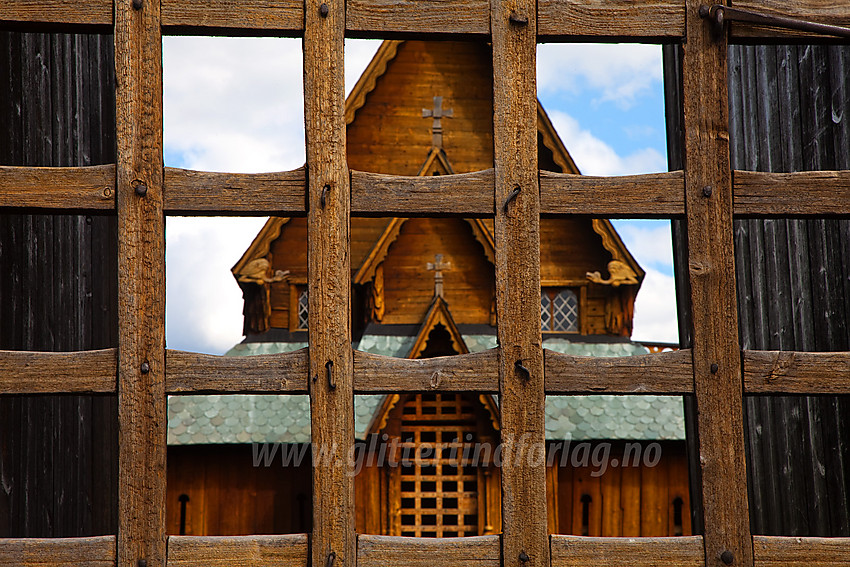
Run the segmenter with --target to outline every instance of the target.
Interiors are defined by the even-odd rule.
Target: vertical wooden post
[[[353,408],[353,355],[351,347],[349,229],[350,193],[346,156],[344,106],[344,49],[345,4],[343,0],[307,0],[305,6],[304,74],[305,115],[309,202],[308,221],[310,384],[312,427],[312,447],[314,459],[313,494],[312,566],[320,567],[349,567],[355,565],[354,479],[346,459],[354,441]]]
[[[115,36],[117,170],[119,355],[118,370],[119,443],[119,478],[118,567],[137,567],[143,559],[148,567],[164,567],[166,556],[165,507],[166,415],[164,336],[165,309],[162,126],[162,86],[160,0],[115,0]]]
[[[526,566],[549,567],[544,444],[544,390],[540,319],[539,192],[538,188],[536,70],[536,2],[529,0],[493,0],[491,5],[494,87],[495,229],[496,255],[496,292],[498,335],[500,347],[500,400],[502,423],[503,462],[501,468],[502,490],[503,567]]]
[[[738,332],[732,213],[732,191],[729,149],[727,89],[727,39],[725,33],[717,33],[710,22],[699,17],[700,0],[688,0],[687,39],[684,45],[683,73],[686,203],[693,338],[693,360],[696,402],[698,411],[699,441],[704,513],[706,566],[724,566],[731,560],[735,566],[751,566],[753,562],[752,538],[749,530],[746,465],[744,449],[742,381]]]

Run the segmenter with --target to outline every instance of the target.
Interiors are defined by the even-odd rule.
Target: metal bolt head
[[[519,556],[519,560],[523,563],[527,563],[530,559],[527,553],[524,550],[520,552]]]
[[[147,191],[147,186],[142,182],[141,181],[137,181],[134,188],[135,192],[138,196],[143,197],[146,195]]]
[[[510,23],[519,26],[524,26],[528,24],[528,17],[521,15],[516,12],[512,11],[509,16]]]
[[[147,567],[147,564],[146,559],[139,559],[137,562],[137,567]]]
[[[712,186],[708,185],[707,185],[703,187],[702,192],[703,196],[707,198],[711,197],[713,192],[713,190]]]
[[[716,374],[718,372],[719,368],[718,364],[716,363],[712,363],[710,366],[710,371],[712,374]]]
[[[146,374],[150,372],[150,367],[149,363],[146,361],[140,365],[140,370],[142,374]]]
[[[710,13],[710,9],[708,5],[703,4],[699,7],[698,12],[699,16],[703,18],[709,17]]]
[[[132,0],[132,5],[133,9],[138,11],[142,9],[143,7],[143,0]],[[143,561],[145,560],[139,560],[141,561],[139,562]]]
[[[730,550],[726,550],[721,553],[720,560],[726,565],[732,565],[734,561],[734,555]]]
[[[329,7],[326,3],[322,3],[319,8],[319,12],[322,17],[324,18],[328,16],[329,14]]]

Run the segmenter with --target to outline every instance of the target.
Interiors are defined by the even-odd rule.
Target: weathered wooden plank
[[[419,2],[412,0],[347,0],[346,5],[346,30],[350,35],[361,36],[386,37],[387,33],[400,34],[444,34],[485,36],[490,32],[489,11],[489,3],[485,0],[432,0],[425,2]]]
[[[693,379],[692,354],[690,349],[684,349],[662,353],[623,357],[601,357],[572,356],[544,349],[545,365],[545,389],[547,394],[563,394],[603,392],[608,393],[684,394],[693,392]]]
[[[850,538],[791,537],[760,536],[756,534],[753,538],[755,564],[760,567],[779,566],[794,566],[805,565],[815,567],[850,565]]]
[[[592,565],[596,567],[652,567],[662,565],[666,567],[702,567],[704,559],[703,540],[702,536],[629,538],[625,537],[588,537],[564,535],[551,535],[552,567],[564,567],[576,565]]]
[[[49,209],[97,210],[111,210],[115,208],[115,165],[101,165],[85,167],[28,167],[0,166],[0,207],[19,207]]]
[[[168,541],[168,554],[167,563],[168,567],[184,567],[204,565],[210,567],[224,567],[236,564],[249,565],[259,567],[285,566],[292,567],[305,567],[309,566],[308,545],[308,536],[304,534],[285,535],[215,536],[169,536]]]
[[[354,352],[354,388],[356,393],[443,391],[494,393],[498,392],[498,352],[495,348],[477,353],[421,359],[403,359],[357,351]]]
[[[306,212],[306,176],[304,167],[290,171],[273,173],[247,174],[205,172],[166,167],[164,173],[165,194],[164,209],[169,214],[189,213],[275,215],[290,215]]]
[[[166,560],[165,501],[166,493],[166,433],[167,415],[165,385],[165,248],[163,201],[162,108],[162,49],[159,1],[144,1],[139,9],[134,8],[132,0],[115,0],[116,130],[117,150],[118,276],[118,415],[119,423],[118,496],[118,567],[136,567],[142,559],[148,567],[164,567]]]
[[[549,40],[570,35],[597,39],[606,38],[629,39],[642,38],[680,38],[685,36],[685,0],[649,0],[645,1],[627,0],[539,0],[538,5],[538,35],[543,39]]]
[[[116,536],[111,535],[93,537],[48,539],[40,538],[0,539],[0,567],[114,567],[116,563]]]
[[[797,0],[790,2],[779,0],[735,0],[734,7],[767,14],[794,18],[818,23],[850,27],[850,16],[846,4],[829,0]],[[730,33],[733,39],[752,40],[759,38],[768,39],[779,39],[786,41],[805,39],[819,41],[829,40],[829,36],[810,34],[798,31],[779,28],[771,28],[739,22],[733,22],[730,29]]]
[[[198,392],[237,393],[262,393],[260,392],[303,394],[307,394],[308,352],[306,347],[293,352],[241,357],[212,355],[172,350],[166,350],[166,390],[169,394]]]
[[[668,217],[684,214],[684,173],[680,170],[661,173],[614,177],[598,177],[540,171],[541,214],[592,214],[596,216],[626,216],[631,218],[659,216]]]
[[[65,352],[0,351],[0,394],[68,393],[115,393],[116,386],[117,348],[86,351]]]
[[[400,176],[351,171],[351,207],[352,213],[375,215],[396,215],[411,216],[429,214],[492,215],[494,210],[493,197],[494,169],[464,174],[433,176]]]
[[[850,394],[850,352],[804,352],[744,350],[743,355],[744,389],[747,394],[766,393],[813,394]]]
[[[702,0],[688,0],[687,38],[683,47],[684,152],[689,276],[691,295],[694,387],[698,416],[700,462],[702,467],[702,497],[704,517],[705,566],[724,566],[721,556],[745,567],[753,564],[748,512],[746,466],[744,446],[742,384],[737,314],[732,215],[732,189],[728,134],[727,67],[727,37],[715,33],[712,24],[697,16]]]
[[[162,25],[168,27],[191,28],[198,32],[211,29],[220,30],[240,30],[277,31],[292,34],[302,31],[304,24],[304,5],[302,1],[294,0],[242,0],[237,3],[227,0],[162,0]]]
[[[735,170],[733,174],[734,188],[734,214],[758,216],[760,215],[795,216],[803,215],[820,216],[846,215],[850,213],[850,171],[812,171],[788,173],[775,173]]]
[[[544,455],[545,400],[540,312],[540,200],[538,178],[536,71],[536,39],[537,21],[535,0],[492,0],[490,16],[493,56],[495,199],[495,255],[497,327],[500,348],[499,373],[502,448],[506,461],[501,468],[502,504],[502,566],[507,567],[549,567],[549,552],[545,461],[532,455]]]
[[[71,24],[111,26],[113,22],[112,0],[88,0],[84,2],[79,2],[72,0],[49,1],[45,0],[15,0],[0,3],[0,21],[60,24]]]
[[[316,0],[307,0],[305,4],[304,63],[304,83],[306,150],[309,186],[308,231],[309,354],[312,449],[315,456],[313,471],[313,528],[311,540],[311,564],[317,566],[354,567],[356,560],[353,463],[348,462],[348,452],[354,441],[353,378],[353,352],[351,344],[350,197],[350,178],[346,160],[346,128],[344,108],[344,59],[345,3]]]
[[[468,567],[500,567],[500,543],[498,535],[434,539],[371,535],[359,534],[357,540],[357,564],[361,567],[433,567],[437,566]]]

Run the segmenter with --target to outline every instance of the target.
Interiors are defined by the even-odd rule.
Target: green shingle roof
[[[309,398],[305,395],[188,395],[168,397],[168,444],[175,445],[268,442],[303,443],[310,441],[310,415]],[[546,438],[552,440],[624,439],[629,440],[684,440],[684,417],[681,397],[644,395],[583,395],[579,396],[546,396]],[[561,338],[543,339],[544,348],[572,355],[593,356],[628,356],[648,353],[645,347],[631,342],[609,343],[574,342]],[[355,346],[358,350],[391,356],[405,357],[409,352],[416,337],[385,335],[364,335]],[[380,395],[356,395],[354,405],[356,438],[363,439],[374,415],[384,397]],[[241,356],[287,352],[308,346],[302,342],[255,342],[236,345],[226,355]],[[496,347],[496,335],[470,335],[462,336],[471,353]]]

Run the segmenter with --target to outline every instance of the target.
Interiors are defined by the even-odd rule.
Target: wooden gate
[[[849,215],[850,175],[846,172],[771,173],[732,171],[729,164],[726,51],[728,42],[793,37],[761,23],[728,23],[697,0],[419,0],[401,4],[390,0],[243,0],[27,0],[0,1],[0,21],[20,29],[94,29],[115,33],[117,164],[82,168],[0,167],[0,207],[66,211],[104,211],[118,218],[119,348],[71,353],[0,352],[0,393],[117,392],[120,433],[118,535],[83,539],[0,541],[0,565],[65,564],[153,567],[223,561],[334,567],[360,565],[467,564],[542,567],[552,565],[736,565],[840,562],[850,557],[850,540],[752,537],[749,527],[742,411],[743,393],[850,393],[850,353],[740,351],[739,347],[732,231],[733,215]],[[679,538],[609,539],[547,535],[545,462],[525,457],[544,448],[544,395],[596,392],[694,395],[697,407],[705,535]],[[499,393],[503,450],[501,535],[438,540],[355,535],[353,485],[344,450],[353,443],[353,394],[420,391]],[[313,448],[332,450],[313,466],[313,534],[291,536],[165,537],[166,394],[197,392],[310,393]],[[678,351],[619,360],[593,361],[542,351],[540,326],[539,225],[540,214],[685,218],[687,231],[692,346]],[[425,361],[392,360],[351,350],[349,220],[350,215],[452,215],[495,218],[498,348],[487,352]],[[471,174],[408,178],[349,171],[345,161],[343,37],[414,36],[458,36],[492,42],[495,168]],[[235,360],[164,349],[164,215],[177,214],[307,215],[309,226],[309,350]],[[163,167],[161,37],[163,32],[303,36],[307,166],[294,171],[260,175],[201,173]],[[536,42],[578,39],[683,43],[684,170],[622,178],[590,178],[537,170]],[[734,6],[833,24],[850,24],[850,7],[816,0],[743,0]]]

